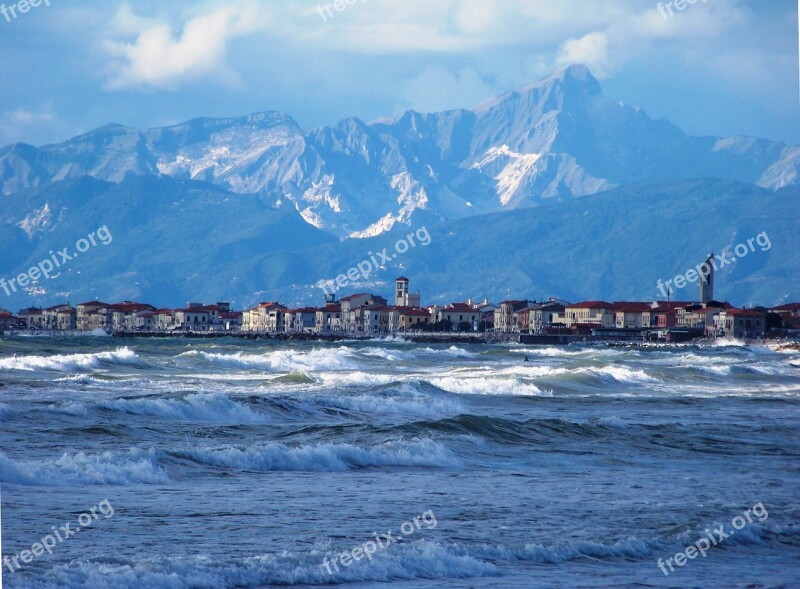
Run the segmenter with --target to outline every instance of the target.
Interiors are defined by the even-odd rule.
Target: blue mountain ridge
[[[434,219],[372,238],[341,240],[304,222],[291,206],[276,207],[258,196],[230,192],[208,183],[152,176],[131,177],[116,184],[85,177],[24,191],[5,201],[0,214],[0,276],[7,280],[50,256],[49,252],[69,246],[103,225],[114,238],[108,245],[98,244],[60,268],[60,275],[37,283],[35,291],[8,295],[0,289],[0,307],[11,308],[88,300],[141,300],[160,306],[179,306],[190,300],[211,301],[226,300],[241,308],[268,299],[291,305],[322,304],[319,280],[332,279],[386,248],[393,255],[396,241],[424,227],[431,240],[427,247],[418,242],[364,281],[354,283],[339,295],[365,290],[390,297],[397,274],[409,276],[414,290],[421,290],[424,303],[442,303],[487,297],[492,300],[557,296],[565,299],[662,300],[655,281],[669,279],[701,262],[709,251],[719,253],[766,231],[772,247],[766,252],[758,248],[717,274],[717,297],[738,304],[776,304],[800,299],[800,187],[789,187],[774,191],[734,182],[703,180],[639,184],[580,199],[448,221]],[[43,211],[31,236],[18,224],[32,211]],[[672,299],[691,300],[698,298],[695,284],[675,292]]]

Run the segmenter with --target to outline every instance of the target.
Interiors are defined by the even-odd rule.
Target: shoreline
[[[0,331],[0,336],[37,337],[78,337],[132,339],[168,339],[213,340],[230,338],[236,340],[294,342],[405,342],[421,344],[460,344],[481,345],[516,344],[532,346],[550,346],[567,347],[573,345],[588,347],[676,347],[684,345],[713,346],[722,341],[735,342],[742,345],[765,345],[800,350],[800,340],[783,336],[761,339],[739,339],[699,337],[682,341],[642,341],[623,338],[618,339],[593,336],[532,336],[528,334],[451,334],[447,333],[362,335],[358,334],[263,334],[238,332],[117,332],[103,335],[90,332],[60,332],[54,331],[40,332],[16,331]]]

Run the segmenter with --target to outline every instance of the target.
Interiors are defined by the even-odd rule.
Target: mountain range
[[[650,118],[642,110],[605,97],[590,70],[576,64],[543,80],[470,108],[425,114],[412,111],[368,124],[354,117],[307,133],[286,113],[268,112],[227,119],[196,119],[177,126],[142,131],[112,124],[52,146],[15,144],[0,149],[0,249],[0,276],[11,277],[105,224],[114,236],[112,245],[92,249],[56,277],[5,299],[22,304],[59,298],[146,298],[173,306],[190,298],[229,299],[244,304],[280,297],[288,303],[320,302],[316,282],[336,276],[412,230],[425,226],[433,237],[429,247],[417,247],[395,260],[378,277],[353,286],[375,289],[390,282],[396,270],[410,275],[416,286],[444,300],[476,295],[489,297],[656,298],[652,284],[698,264],[709,251],[735,246],[739,237],[771,229],[775,249],[756,253],[728,272],[725,292],[735,302],[777,303],[800,296],[798,285],[798,172],[800,147],[749,137],[691,137],[670,122]]]

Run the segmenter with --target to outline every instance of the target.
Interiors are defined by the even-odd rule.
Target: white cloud
[[[577,63],[587,65],[598,78],[607,77],[610,64],[607,33],[601,32],[593,32],[576,39],[567,40],[562,46],[556,61],[557,66],[566,66]]]
[[[151,87],[170,90],[185,82],[211,75],[232,82],[236,75],[225,67],[224,61],[228,44],[231,40],[251,34],[264,26],[264,14],[256,2],[238,2],[217,10],[187,19],[179,35],[174,36],[169,24],[153,23],[142,20],[123,8],[115,17],[118,28],[130,30],[144,26],[133,42],[107,42],[106,47],[114,59],[107,88],[118,89],[137,87]]]
[[[506,0],[372,0],[345,4],[346,10],[332,10],[334,17],[322,19],[314,3],[300,0],[237,0],[220,8],[203,2],[205,12],[183,15],[178,27],[172,28],[167,17],[144,19],[124,4],[116,13],[108,27],[118,38],[106,44],[114,59],[107,88],[143,88],[173,89],[188,81],[211,77],[230,82],[239,79],[225,62],[230,41],[262,32],[268,39],[307,51],[332,51],[362,55],[407,55],[421,54],[456,56],[511,47],[535,57],[530,59],[550,70],[572,63],[585,63],[600,77],[608,76],[660,39],[680,38],[701,40],[716,36],[742,20],[739,0],[693,5],[668,20],[662,19],[655,4],[643,6],[640,0],[606,0],[587,9],[586,0],[532,0],[510,3]],[[332,5],[332,0],[316,4],[317,8]],[[136,38],[122,40],[118,37],[134,33]]]

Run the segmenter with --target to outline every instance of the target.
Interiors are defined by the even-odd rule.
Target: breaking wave
[[[552,396],[552,391],[543,390],[533,384],[527,383],[518,378],[508,378],[502,379],[483,377],[464,378],[455,376],[431,379],[431,383],[440,388],[452,393],[475,395],[497,395],[544,396]]]
[[[32,371],[38,370],[69,371],[95,369],[104,364],[139,364],[139,357],[126,346],[113,351],[85,354],[56,355],[52,356],[16,356],[8,358],[0,359],[0,370],[9,370]]]
[[[169,482],[169,477],[157,462],[155,450],[132,449],[125,453],[108,451],[101,454],[88,454],[80,452],[74,454],[64,453],[58,460],[14,461],[0,451],[0,480],[6,483],[34,486],[126,485],[131,484],[155,484]]]
[[[248,354],[237,352],[231,354],[213,353],[193,350],[179,355],[185,357],[196,356],[214,364],[236,368],[267,370],[278,372],[310,372],[318,370],[351,370],[359,367],[353,359],[353,354],[348,348],[333,348],[331,349],[314,349],[309,351],[287,350],[278,350],[261,354]]]
[[[145,398],[123,399],[101,402],[99,406],[109,409],[140,415],[151,416],[182,421],[191,421],[234,424],[247,424],[262,423],[267,421],[266,416],[253,411],[247,406],[234,402],[222,393],[207,393],[205,394],[192,394],[178,399],[157,399]]]
[[[304,446],[291,446],[279,443],[271,443],[243,448],[232,447],[204,448],[191,449],[177,454],[204,464],[215,466],[260,471],[340,472],[353,469],[390,466],[407,467],[437,467],[456,468],[460,466],[460,461],[446,446],[431,440],[424,439],[407,442],[387,442],[378,446],[366,447],[349,444],[322,443]]]

